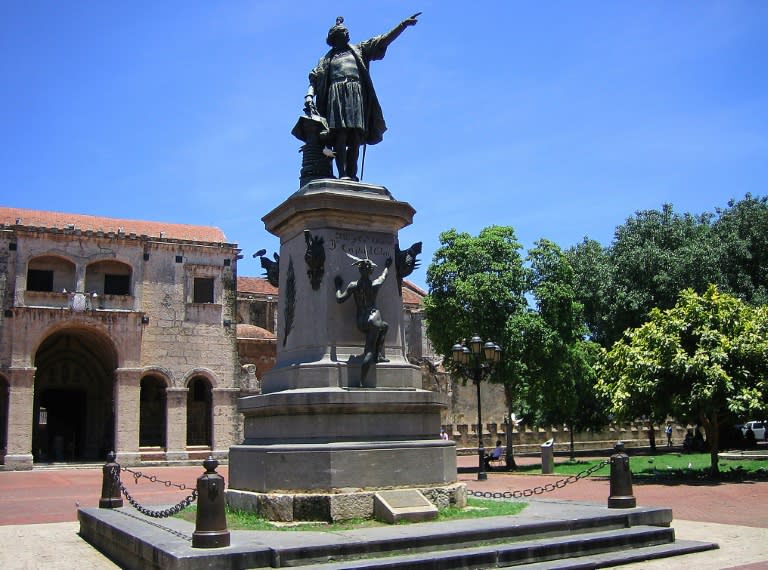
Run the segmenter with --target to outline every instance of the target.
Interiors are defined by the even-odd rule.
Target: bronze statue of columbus
[[[309,74],[309,87],[305,97],[305,110],[308,115],[321,115],[327,122],[339,179],[358,181],[357,166],[360,145],[376,144],[382,140],[386,126],[368,69],[371,61],[383,59],[390,44],[407,28],[417,23],[418,13],[404,20],[388,32],[357,44],[349,44],[349,30],[344,26],[342,17],[336,18],[336,23],[328,32],[326,42],[331,48],[319,61],[317,65]]]

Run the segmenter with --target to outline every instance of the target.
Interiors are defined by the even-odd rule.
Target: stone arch
[[[167,387],[172,387],[175,385],[174,378],[172,371],[166,368],[155,365],[147,366],[142,369],[142,376],[149,375],[157,376],[163,379]]]
[[[87,338],[94,343],[94,349],[105,358],[102,359],[115,363],[115,368],[121,367],[123,363],[119,352],[107,329],[102,323],[93,321],[61,321],[47,328],[39,337],[36,344],[32,345],[30,352],[30,366],[37,366],[37,355],[44,344],[57,334],[72,334]]]
[[[110,258],[91,262],[86,266],[85,287],[85,291],[89,293],[96,293],[99,295],[122,295],[127,296],[133,294],[133,285],[132,281],[133,269],[131,265],[122,261]]]
[[[168,385],[167,379],[156,373],[149,372],[142,375],[140,382],[139,415],[139,447],[167,448],[167,401],[166,392]]]
[[[62,256],[53,254],[43,254],[31,258],[27,261],[26,286],[26,291],[49,292],[61,292],[65,290],[72,292],[76,290],[77,280],[76,274],[77,270],[76,265],[72,260]]]
[[[207,379],[213,390],[217,388],[219,383],[217,375],[209,369],[204,367],[198,367],[191,370],[184,375],[182,382],[183,386],[189,388],[191,380],[197,377],[203,377]]]
[[[213,429],[213,401],[212,394],[213,386],[209,377],[200,374],[190,377],[186,384],[188,388],[187,399],[187,446],[203,446],[212,448]]]
[[[9,383],[5,377],[0,374],[0,465],[4,464],[4,459],[6,454],[7,446],[8,423],[9,415]]]
[[[70,322],[52,328],[43,338],[33,353],[35,372],[33,404],[33,456],[35,461],[76,461],[103,460],[107,452],[114,448],[115,422],[114,397],[115,371],[118,366],[118,353],[112,340],[102,330],[84,323]]]

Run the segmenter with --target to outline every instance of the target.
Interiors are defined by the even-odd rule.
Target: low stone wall
[[[334,493],[263,493],[226,489],[226,503],[230,508],[255,513],[271,521],[289,522],[300,521],[315,521],[336,522],[353,519],[370,519],[374,517],[374,496],[378,490],[364,490]],[[465,483],[456,483],[448,485],[417,488],[438,510],[453,506],[465,508],[467,499]]]
[[[623,441],[630,447],[649,445],[650,432],[647,425],[635,424],[612,424],[604,430],[578,432],[574,433],[574,450],[604,449],[611,450],[617,441]],[[545,428],[520,425],[512,431],[512,444],[516,453],[540,452],[540,446],[550,439],[554,439],[555,452],[570,451],[570,431],[565,427],[558,428],[553,426]],[[478,448],[477,424],[444,425],[446,433],[456,442],[457,453],[461,454],[463,448]],[[484,425],[483,442],[486,448],[494,448],[496,440],[500,440],[505,447],[507,443],[506,424],[489,423]],[[687,429],[691,426],[673,425],[672,445],[682,445]],[[657,446],[665,446],[667,442],[663,429],[655,425],[654,434]]]

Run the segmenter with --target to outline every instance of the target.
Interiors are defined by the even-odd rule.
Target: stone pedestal
[[[267,229],[280,238],[279,305],[276,366],[262,377],[263,394],[240,399],[238,407],[245,417],[244,443],[230,448],[230,488],[236,491],[265,493],[338,492],[363,489],[449,485],[456,482],[455,443],[439,439],[440,412],[446,405],[441,395],[421,389],[421,370],[406,360],[402,307],[395,264],[390,267],[387,278],[379,290],[376,304],[389,327],[385,340],[387,362],[374,364],[363,382],[361,375],[361,358],[365,343],[364,334],[357,329],[355,299],[338,304],[334,278],[341,275],[344,285],[361,277],[349,254],[375,262],[371,280],[379,277],[388,258],[395,260],[398,230],[410,224],[415,212],[409,204],[395,200],[387,190],[380,186],[328,179],[310,182],[263,218]],[[307,258],[309,240],[322,239],[325,258],[321,278],[312,269]]]
[[[280,266],[276,365],[263,377],[263,393],[298,388],[361,387],[360,368],[364,337],[355,325],[356,308],[353,298],[340,305],[336,303],[334,279],[339,274],[345,283],[359,278],[359,271],[347,253],[360,258],[368,257],[376,264],[371,279],[379,276],[388,258],[394,259],[398,230],[410,224],[415,212],[409,204],[394,200],[384,187],[330,179],[310,182],[263,218],[267,230],[280,237]],[[398,292],[396,271],[393,264],[378,294],[377,305],[389,326],[385,344],[388,363],[375,366],[366,379],[366,387],[421,387],[420,371],[405,360],[401,299]],[[322,238],[325,253],[324,272],[315,289],[308,274],[305,229],[314,239]]]

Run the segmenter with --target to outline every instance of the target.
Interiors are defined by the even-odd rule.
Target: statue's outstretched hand
[[[385,267],[388,268],[392,265],[393,262],[392,257],[388,257],[386,261],[385,262]]]
[[[342,287],[343,281],[341,277],[342,276],[337,275],[334,280],[334,283],[337,290],[340,290]]]
[[[419,12],[415,14],[406,19],[402,22],[404,26],[413,26],[417,24],[418,22],[417,18],[423,13]]]

